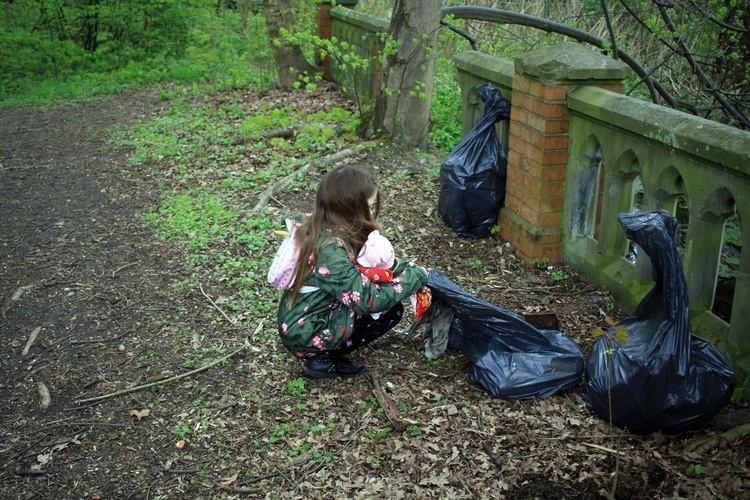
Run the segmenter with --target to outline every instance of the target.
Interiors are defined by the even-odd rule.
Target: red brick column
[[[569,138],[569,118],[566,101],[567,92],[581,85],[596,85],[621,93],[624,75],[616,79],[598,59],[609,59],[577,44],[563,44],[529,55],[529,61],[516,61],[509,131],[509,146],[505,202],[498,218],[500,236],[514,246],[519,257],[527,261],[547,258],[552,265],[562,261],[562,231]],[[587,51],[586,57],[581,57],[581,50]]]
[[[331,22],[330,11],[332,7],[331,3],[327,2],[321,2],[319,5],[316,18],[318,29],[318,36],[320,39],[331,40]],[[324,80],[330,80],[330,73],[331,63],[330,56],[326,56],[321,60],[317,60],[318,68],[322,71]]]
[[[322,1],[319,5],[316,15],[316,20],[318,28],[318,36],[320,39],[331,40],[331,19],[330,12],[332,5],[332,1]],[[325,56],[322,60],[318,60],[317,64],[322,73],[325,80],[330,80],[330,73],[331,65],[330,56]],[[355,9],[359,0],[344,0],[336,2],[339,5],[351,9]]]

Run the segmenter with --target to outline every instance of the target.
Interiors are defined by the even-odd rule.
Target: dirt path
[[[154,199],[149,182],[127,179],[118,173],[118,164],[125,161],[125,154],[102,149],[110,128],[117,124],[126,124],[148,111],[152,105],[147,96],[131,96],[72,108],[40,111],[27,108],[0,109],[0,299],[2,310],[0,321],[2,363],[0,367],[0,420],[5,440],[9,434],[32,434],[24,447],[12,447],[7,439],[4,444],[3,477],[34,477],[40,473],[34,469],[53,457],[38,459],[38,453],[49,449],[49,442],[59,441],[60,450],[81,439],[86,426],[66,428],[66,423],[97,420],[94,408],[70,411],[72,401],[88,388],[105,386],[129,359],[128,346],[168,304],[155,294],[169,284],[182,267],[179,256],[169,257],[171,250],[153,241],[151,233],[141,227],[139,216]],[[76,473],[59,475],[52,473],[50,486],[29,485],[29,491],[62,492],[76,480]],[[47,410],[43,409],[39,390],[42,383],[52,397]],[[107,430],[106,418],[99,428]]]
[[[74,392],[107,372],[109,350],[119,346],[114,340],[100,344],[85,344],[88,339],[112,339],[134,334],[154,287],[164,270],[153,265],[148,234],[139,227],[137,213],[146,208],[149,198],[148,186],[127,181],[117,174],[117,165],[124,157],[102,151],[107,128],[132,119],[144,104],[130,99],[68,109],[43,112],[21,109],[0,109],[0,164],[0,211],[3,215],[0,257],[3,312],[0,324],[3,334],[3,378],[11,383],[3,385],[0,411],[5,422],[24,417],[34,419],[39,409],[38,381],[47,385],[52,395],[51,410],[62,409]],[[23,357],[24,346],[31,333],[39,328],[37,339]]]

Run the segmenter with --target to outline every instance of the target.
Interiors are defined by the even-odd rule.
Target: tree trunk
[[[381,130],[397,144],[405,146],[421,147],[425,145],[429,128],[430,107],[434,84],[435,65],[434,56],[440,19],[441,2],[437,0],[396,0],[389,30],[389,37],[398,43],[398,52],[387,56],[384,72],[385,91],[380,92],[374,111],[373,121],[376,130]]]
[[[268,35],[271,42],[279,80],[279,87],[284,88],[291,88],[301,73],[312,70],[312,66],[308,64],[299,46],[286,44],[276,45],[276,41],[280,40],[280,28],[290,29],[294,23],[291,0],[264,0],[264,10]]]

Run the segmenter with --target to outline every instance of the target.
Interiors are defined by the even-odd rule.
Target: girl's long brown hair
[[[369,172],[360,166],[344,165],[335,168],[322,178],[317,191],[314,209],[311,215],[296,232],[297,243],[300,250],[295,269],[295,280],[289,296],[289,305],[293,304],[299,293],[301,287],[310,274],[314,263],[308,261],[311,255],[316,256],[323,243],[331,236],[341,237],[355,254],[359,252],[370,233],[378,228],[374,221],[380,210],[380,194],[378,188]],[[371,208],[367,202],[375,194],[376,196],[375,206]]]

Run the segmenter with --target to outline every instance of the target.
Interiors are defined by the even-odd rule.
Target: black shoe
[[[332,379],[340,377],[343,378],[352,378],[362,374],[365,370],[364,366],[354,362],[342,356],[333,356],[329,354],[319,354],[308,361],[304,374],[308,377],[315,378],[323,378]]]

